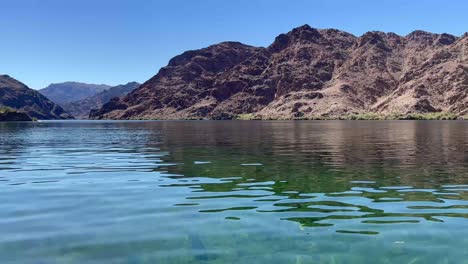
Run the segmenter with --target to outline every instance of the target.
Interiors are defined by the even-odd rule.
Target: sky
[[[143,82],[151,77],[173,57],[187,50],[197,49],[224,41],[237,41],[256,46],[267,46],[280,34],[305,24],[318,28],[337,28],[359,36],[368,31],[377,30],[405,35],[417,29],[440,33],[448,33],[460,36],[468,30],[468,0],[422,0],[418,1],[402,0],[363,0],[359,1],[339,0],[171,0],[0,0],[0,74],[7,74],[36,89],[42,88],[51,83],[70,81],[115,85],[134,81]]]

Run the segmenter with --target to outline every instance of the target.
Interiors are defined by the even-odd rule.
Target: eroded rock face
[[[182,119],[191,118],[228,119],[243,114],[251,113],[260,118],[287,119],[298,118],[338,117],[354,113],[371,112],[386,114],[426,113],[440,111],[451,112],[462,115],[467,114],[468,68],[468,36],[458,37],[447,34],[434,34],[422,31],[416,31],[406,36],[375,31],[356,37],[348,33],[333,29],[315,29],[305,25],[277,37],[271,45],[265,48],[248,46],[237,42],[224,42],[201,50],[189,51],[175,57],[151,79],[123,98],[109,102],[91,116],[98,119]]]
[[[0,106],[5,106],[26,113],[28,116],[39,119],[69,119],[73,117],[62,109],[62,108],[48,99],[37,91],[31,89],[22,83],[14,79],[7,75],[0,75]]]

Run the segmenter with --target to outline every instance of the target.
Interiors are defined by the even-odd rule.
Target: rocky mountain
[[[61,107],[51,101],[36,90],[31,89],[22,83],[14,79],[7,75],[0,75],[0,107],[15,109],[25,113],[31,117],[39,119],[69,119],[73,117],[64,111]],[[3,111],[11,117],[12,111]]]
[[[39,92],[54,102],[61,105],[69,103],[83,99],[97,94],[98,93],[110,88],[111,86],[106,85],[102,84],[91,84],[75,82],[65,82],[61,83],[57,83],[51,84],[45,88],[39,90]]]
[[[75,102],[67,103],[62,105],[65,110],[70,113],[76,118],[88,118],[90,111],[96,109],[100,109],[105,103],[109,102],[112,98],[116,97],[120,97],[124,96],[133,90],[137,88],[140,84],[136,82],[129,82],[128,84],[115,86],[108,89],[100,92],[95,95],[91,96]]]
[[[185,119],[189,118],[228,119],[246,115],[264,119],[327,118],[338,118],[353,114],[375,113],[381,115],[404,115],[414,113],[426,113],[445,112],[460,116],[468,114],[468,33],[461,37],[417,31],[405,36],[375,31],[366,33],[359,37],[336,29],[317,29],[304,25],[277,37],[269,47],[254,47],[235,42],[225,42],[202,49],[187,52],[175,57],[152,78],[123,98],[112,100],[90,116],[97,119]]]

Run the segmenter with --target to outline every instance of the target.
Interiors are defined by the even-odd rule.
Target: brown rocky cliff
[[[62,108],[35,90],[31,89],[22,83],[14,79],[7,75],[0,75],[0,107],[2,106],[18,110],[25,113],[31,117],[39,119],[69,119],[73,117],[62,109]]]
[[[114,100],[95,113],[92,118],[108,119],[178,119],[193,118],[226,119],[249,113],[261,118],[286,119],[299,118],[338,117],[355,113],[374,112],[384,114],[401,114],[445,111],[463,115],[467,113],[468,75],[467,71],[468,37],[457,37],[447,34],[434,34],[422,31],[416,31],[406,36],[374,31],[357,37],[345,32],[333,29],[318,30],[305,25],[284,34],[279,35],[269,47],[263,48],[253,47],[234,42],[221,43],[204,49],[186,52],[174,58],[151,79],[121,100]]]

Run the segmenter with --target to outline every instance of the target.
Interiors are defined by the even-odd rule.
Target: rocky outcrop
[[[35,90],[31,89],[22,83],[14,79],[7,75],[0,75],[0,107],[7,107],[24,113],[33,118],[42,119],[69,119],[73,117],[62,109],[62,108]]]
[[[112,87],[97,94],[83,99],[78,101],[65,104],[62,105],[62,107],[76,118],[86,119],[89,115],[92,110],[100,109],[105,103],[109,102],[112,98],[116,97],[120,97],[124,96],[133,90],[137,88],[140,84],[136,82],[129,82],[129,83]]]
[[[185,119],[189,118],[228,119],[245,114],[250,114],[258,118],[269,119],[317,118],[323,117],[335,118],[347,115],[372,112],[384,115],[438,112],[450,112],[461,116],[468,113],[468,36],[458,37],[447,34],[434,34],[422,31],[416,31],[406,36],[375,31],[357,37],[345,32],[333,29],[315,29],[305,25],[277,37],[271,45],[265,48],[250,46],[235,42],[225,42],[199,50],[186,52],[174,58],[151,79],[123,98],[114,100],[93,113],[92,117],[99,119]]]
[[[15,110],[9,109],[0,109],[0,122],[8,122],[27,121],[33,121],[31,117],[27,114],[26,113]]]
[[[45,88],[39,90],[39,92],[54,102],[62,106],[66,104],[84,99],[95,95],[107,89],[111,88],[111,86],[102,84],[91,84],[76,82],[64,82],[62,83],[57,83],[51,84]]]

